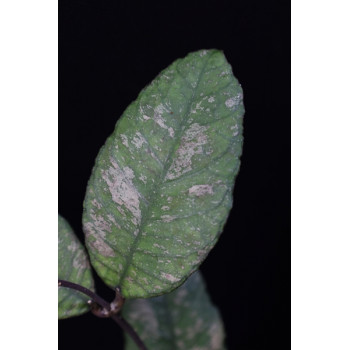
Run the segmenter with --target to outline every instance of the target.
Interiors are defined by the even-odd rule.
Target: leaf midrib
[[[155,198],[157,198],[159,194],[161,186],[158,184],[163,184],[166,175],[172,163],[173,156],[182,137],[186,128],[183,127],[188,119],[189,112],[192,105],[195,99],[197,93],[198,87],[202,77],[204,71],[207,65],[209,58],[213,53],[211,52],[204,63],[198,77],[197,84],[193,89],[193,93],[191,98],[187,106],[187,110],[183,115],[183,117],[179,126],[171,148],[168,154],[168,156],[164,164],[164,167],[158,183],[154,185],[151,191],[151,195],[149,201],[149,205],[148,205],[144,215],[142,215],[141,222],[139,226],[139,230],[136,236],[130,249],[130,253],[127,258],[125,263],[125,267],[119,281],[120,285],[122,285],[129,269],[131,265],[136,248],[142,236],[142,232],[145,225],[149,218],[150,210],[154,202]],[[179,74],[184,81],[186,79]],[[167,282],[164,280],[165,284]]]

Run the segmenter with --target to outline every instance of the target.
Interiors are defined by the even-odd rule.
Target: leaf
[[[83,286],[91,290],[94,290],[94,284],[91,269],[86,251],[75,235],[72,229],[65,219],[59,215],[58,218],[58,279],[66,280]],[[79,315],[89,311],[89,307],[87,303],[88,297],[83,294],[71,289],[60,287],[58,289],[58,318],[61,319]]]
[[[134,328],[148,348],[154,350],[176,350],[185,349],[218,350],[224,349],[224,328],[217,308],[212,304],[206,291],[205,285],[199,271],[189,278],[181,287],[170,293],[155,298],[127,300],[123,310],[123,316]],[[137,350],[138,348],[130,337],[126,334],[126,350]]]
[[[118,122],[114,131],[100,151],[88,185],[84,205],[83,223],[87,246],[93,266],[104,281],[113,288],[119,285],[125,298],[156,296],[171,291],[182,283],[201,263],[215,244],[228,216],[232,203],[232,191],[235,177],[239,169],[242,146],[242,118],[244,111],[242,100],[242,90],[222,52],[215,50],[201,50],[176,61],[155,78],[153,82],[141,92],[137,99],[126,110]]]

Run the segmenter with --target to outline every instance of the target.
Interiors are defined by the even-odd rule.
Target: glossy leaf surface
[[[129,321],[149,349],[156,350],[220,350],[224,349],[224,331],[222,322],[218,311],[211,302],[205,288],[203,280],[199,272],[195,272],[182,286],[172,292],[155,298],[128,300],[124,306],[123,313],[125,319]],[[126,350],[137,350],[138,348],[130,337],[126,335]]]
[[[88,256],[84,248],[75,235],[72,229],[65,219],[58,215],[58,278],[64,280],[79,284],[91,290],[95,289],[90,265],[88,260]],[[58,318],[61,319],[79,315],[84,313],[89,310],[87,303],[88,297],[74,290],[62,287],[58,287]]]
[[[154,81],[141,92],[137,99],[125,111],[98,156],[88,186],[85,199],[83,221],[87,247],[94,267],[103,280],[113,288],[119,285],[125,298],[148,297],[169,292],[181,284],[201,263],[215,244],[228,216],[232,203],[232,191],[235,177],[239,168],[242,145],[242,119],[244,111],[242,100],[242,90],[222,52],[215,50],[201,50],[176,61],[156,77]]]

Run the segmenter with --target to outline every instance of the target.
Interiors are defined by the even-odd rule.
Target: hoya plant
[[[125,332],[125,349],[188,349],[224,349],[224,328],[218,312],[211,302],[198,268],[218,240],[231,209],[233,187],[239,168],[242,149],[242,120],[244,112],[242,90],[223,53],[217,50],[201,50],[176,61],[158,75],[126,110],[116,124],[115,129],[99,152],[86,191],[83,214],[83,227],[86,248],[78,240],[68,223],[60,215],[58,221],[59,248],[58,295],[58,315],[60,319],[77,316],[89,311],[99,317],[109,317],[119,324]],[[92,268],[115,293],[115,298],[110,304],[95,293]]]

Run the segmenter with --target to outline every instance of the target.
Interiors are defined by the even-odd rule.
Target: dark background
[[[289,1],[238,1],[186,2],[186,6],[169,0],[158,4],[95,0],[59,0],[59,211],[72,225],[79,237],[83,239],[81,228],[82,205],[86,186],[97,152],[114,128],[117,119],[143,88],[163,69],[176,59],[184,56],[189,52],[205,48],[217,48],[223,50],[243,88],[246,112],[244,122],[244,146],[241,166],[234,192],[234,206],[220,240],[201,267],[212,299],[220,310],[226,327],[228,349],[290,349],[290,5]],[[59,349],[122,349],[122,333],[112,321],[100,319],[89,314],[59,322]],[[114,294],[98,282],[98,292],[110,301]]]

